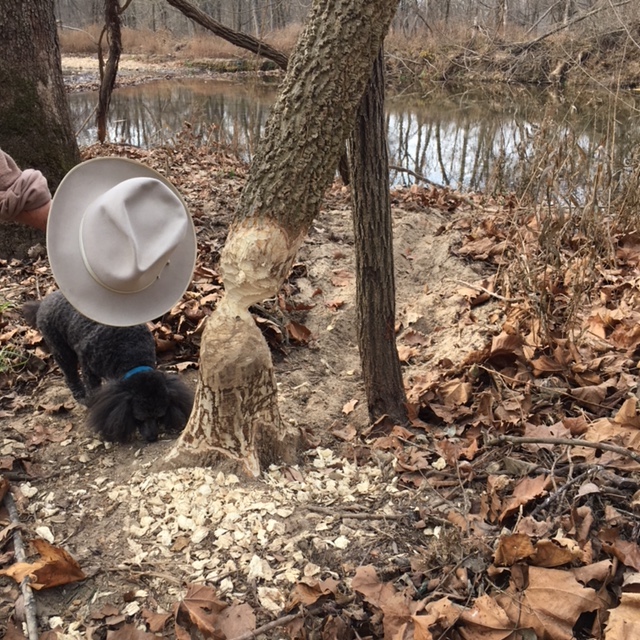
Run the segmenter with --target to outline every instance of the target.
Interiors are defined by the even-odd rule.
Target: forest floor
[[[19,310],[23,302],[43,295],[54,286],[43,247],[34,247],[29,258],[2,265],[0,333],[0,465],[3,491],[11,490],[18,507],[19,523],[0,510],[0,568],[8,577],[17,570],[9,541],[17,529],[25,540],[33,580],[40,632],[59,638],[252,638],[270,638],[503,639],[640,638],[640,419],[637,408],[637,348],[640,343],[640,243],[635,235],[614,236],[616,265],[598,265],[589,298],[573,315],[573,339],[541,330],[538,299],[523,294],[517,260],[540,240],[540,220],[533,216],[516,226],[514,204],[417,186],[392,192],[397,299],[397,338],[411,418],[407,425],[368,421],[355,334],[355,279],[349,191],[335,182],[279,296],[252,310],[274,354],[282,418],[302,429],[309,444],[296,465],[269,468],[256,481],[211,469],[158,470],[173,441],[109,446],[83,426],[84,409],[76,405],[36,331],[27,327]],[[186,131],[176,147],[145,150],[111,145],[90,147],[82,155],[122,155],[140,160],[166,174],[183,193],[198,229],[199,257],[193,284],[175,309],[153,325],[161,367],[179,372],[190,386],[197,382],[199,336],[222,291],[216,265],[248,169],[222,148],[200,147]],[[24,611],[15,580],[0,576],[0,632],[12,639],[23,637],[19,621]],[[568,306],[568,272],[551,284],[557,310]]]

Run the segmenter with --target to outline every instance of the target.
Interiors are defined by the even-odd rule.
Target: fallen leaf
[[[139,630],[134,624],[126,624],[116,630],[108,630],[106,636],[106,640],[157,640],[157,635]]]
[[[249,604],[243,603],[242,604],[232,605],[229,606],[221,612],[216,624],[216,628],[222,633],[224,638],[236,638],[256,629],[256,617],[252,608]]]
[[[593,589],[582,586],[569,571],[541,568],[530,566],[528,570],[528,584],[524,590],[519,590],[513,581],[505,593],[496,596],[497,603],[505,610],[511,621],[521,629],[533,629],[538,640],[570,640],[574,637],[572,629],[581,614],[598,610],[603,604]]]
[[[534,552],[534,547],[529,536],[522,534],[513,534],[511,535],[505,535],[500,537],[494,558],[494,564],[498,566],[511,566],[516,563],[531,556]]]
[[[342,410],[345,415],[347,415],[353,412],[358,402],[358,400],[356,399],[352,399],[344,405]]]
[[[19,583],[26,577],[30,576],[30,586],[36,590],[54,587],[85,579],[86,577],[78,564],[65,550],[54,546],[42,539],[35,539],[32,544],[43,558],[33,563],[17,563],[5,570],[0,571],[0,575],[6,575]]]

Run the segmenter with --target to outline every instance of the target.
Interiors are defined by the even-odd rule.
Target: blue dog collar
[[[130,370],[126,373],[124,375],[121,380],[125,380],[139,373],[155,370],[152,367],[148,366],[139,366]]]

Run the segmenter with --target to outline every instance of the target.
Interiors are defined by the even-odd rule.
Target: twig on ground
[[[512,298],[507,298],[501,295],[491,291],[482,286],[470,283],[462,280],[456,279],[448,279],[451,281],[477,290],[485,293],[501,301],[508,303],[513,303],[522,302],[526,299],[524,297]]]
[[[591,442],[578,439],[543,437],[524,437],[501,435],[486,441],[486,446],[495,446],[506,443],[511,444],[546,444],[562,446],[583,447],[615,453],[624,457],[630,458],[639,463],[640,463],[640,455],[620,446],[599,442]]]
[[[151,577],[161,579],[181,586],[185,585],[185,581],[177,578],[169,574],[153,571],[139,571],[126,567],[111,567],[104,570],[106,574],[109,572],[126,573],[135,578],[144,577]]]
[[[534,518],[545,509],[553,502],[557,500],[572,486],[594,474],[598,467],[594,467],[575,477],[570,480],[553,492],[540,504],[531,512],[530,516]]]
[[[373,519],[380,520],[400,520],[410,518],[412,514],[392,514],[368,513],[358,512],[338,511],[325,507],[313,505],[305,505],[308,510],[315,512],[340,518],[350,518],[358,520],[369,520]]]
[[[24,601],[25,621],[29,640],[38,640],[39,637],[36,613],[36,604],[35,597],[29,583],[29,578],[27,575],[22,581],[20,585]],[[12,524],[17,526],[13,532],[13,540],[16,560],[19,562],[26,562],[26,555],[19,525],[20,523],[19,516],[14,499],[9,490],[3,499],[8,512]]]
[[[251,631],[246,632],[238,636],[233,637],[231,640],[252,640],[258,636],[274,629],[285,625],[305,615],[313,616],[323,612],[323,604],[317,604],[310,607],[291,614],[286,615],[269,622]],[[351,596],[341,601],[341,606],[345,606],[355,600],[355,596]]]
[[[231,640],[251,640],[256,637],[278,627],[283,626],[303,616],[303,612],[301,611],[296,613],[283,616],[263,625],[252,631],[246,632],[238,636],[236,636]]]

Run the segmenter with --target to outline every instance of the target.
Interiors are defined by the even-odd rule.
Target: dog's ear
[[[190,415],[193,405],[194,399],[193,392],[176,376],[166,375],[166,381],[169,404],[168,410],[163,420],[165,428],[169,431],[181,431],[185,427]]]
[[[87,419],[88,426],[101,434],[103,438],[110,441],[125,442],[129,441],[136,432],[137,427],[133,415],[131,394],[118,382],[108,382],[95,392],[89,400]]]

